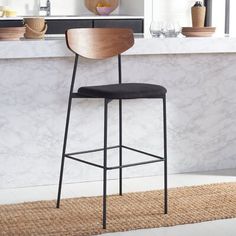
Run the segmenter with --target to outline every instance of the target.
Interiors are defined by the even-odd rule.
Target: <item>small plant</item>
[[[112,6],[108,3],[107,2],[106,0],[104,0],[100,1],[97,5],[97,7],[110,7]]]

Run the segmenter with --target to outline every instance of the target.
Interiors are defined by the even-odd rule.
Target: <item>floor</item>
[[[164,228],[146,230],[142,230],[120,233],[107,234],[104,236],[190,236],[203,236],[207,235],[222,236],[236,236],[236,219],[231,219],[229,220],[222,220],[210,222],[206,222],[198,224],[186,225]],[[169,187],[188,186],[224,182],[232,182],[236,181],[236,169],[230,169],[226,170],[222,170],[206,172],[191,173],[172,175],[169,176]],[[0,190],[0,204],[8,204],[28,201],[47,200],[55,199],[57,190],[57,186],[40,186],[36,187],[32,187],[15,189],[4,189]],[[63,187],[63,198],[86,196],[93,196],[101,194],[102,186],[102,182],[89,182],[87,183],[65,184]],[[162,176],[156,176],[154,177],[148,177],[132,179],[124,179],[124,191],[127,192],[151,190],[161,188],[163,185]],[[116,194],[118,187],[116,180],[110,180],[108,186],[109,194]]]

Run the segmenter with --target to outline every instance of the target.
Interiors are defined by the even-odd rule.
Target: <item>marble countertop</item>
[[[135,45],[130,49],[123,55],[143,55],[166,54],[201,54],[224,53],[236,53],[236,37],[222,37],[200,38],[155,38],[145,37],[142,35],[135,35]],[[23,39],[19,41],[0,41],[0,59],[28,58],[70,57],[72,54],[67,48],[65,41],[64,35],[52,35],[47,37],[43,40],[29,40]]]

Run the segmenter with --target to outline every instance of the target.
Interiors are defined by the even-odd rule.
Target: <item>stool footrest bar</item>
[[[136,166],[148,164],[159,162],[161,162],[164,160],[150,160],[152,161],[141,162],[130,164],[128,164],[120,166],[111,167],[107,167],[107,170],[111,170],[123,168],[133,167]]]
[[[156,158],[162,160],[164,160],[164,158],[156,155],[145,152],[140,150],[136,149],[126,146],[122,145],[123,148],[133,151],[146,155]]]
[[[94,163],[79,159],[73,157],[67,154],[64,156],[66,157],[73,160],[84,163],[90,165],[104,169],[104,167],[100,165]]]
[[[90,162],[80,159],[70,156],[72,155],[66,154],[65,157],[66,157],[73,160],[84,163],[90,165],[100,168],[110,170],[125,168],[136,166],[147,164],[156,163],[156,162],[160,162],[164,161],[164,159],[154,160],[153,160],[142,162],[135,163],[123,165],[121,166],[108,167],[106,168],[103,166],[99,165],[95,163]]]
[[[103,148],[98,148],[100,149],[95,149],[83,151],[71,153],[65,154],[70,156],[72,155],[75,155],[84,154],[96,152],[102,151],[105,149]],[[107,146],[107,150],[118,148],[119,148],[119,145],[114,146],[108,147]]]

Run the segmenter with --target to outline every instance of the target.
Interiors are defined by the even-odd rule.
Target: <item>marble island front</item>
[[[167,88],[169,169],[169,173],[175,173],[230,168],[236,167],[235,157],[236,153],[236,80],[236,38],[187,38],[154,39],[137,36],[135,40],[135,46],[122,56],[124,82],[143,82],[161,84]],[[73,56],[66,46],[64,37],[52,37],[42,40],[0,41],[0,70],[1,74],[0,87],[1,92],[0,101],[0,189],[42,185],[52,185],[57,184],[58,180],[63,136],[68,96],[73,64]],[[159,101],[136,100],[134,101],[124,101],[124,143],[129,146],[154,152],[158,155],[162,155],[162,116]],[[81,99],[73,103],[72,121],[70,127],[68,151],[76,151],[93,148],[101,147],[103,142],[103,101],[95,99]],[[116,58],[103,61],[92,61],[81,58],[75,87],[113,83],[117,82]],[[65,182],[69,183],[102,180],[102,172],[92,167],[81,164],[76,164],[68,160],[65,167]],[[109,145],[116,145],[118,141],[118,115],[117,102],[110,103],[109,132]],[[162,166],[153,164],[148,166],[127,169],[124,173],[125,177],[158,175],[162,173]],[[143,156],[124,150],[124,161],[127,163],[139,160],[143,160]],[[109,164],[116,164],[118,160],[118,153],[109,150]],[[98,163],[102,161],[102,153],[83,156]],[[117,178],[119,174],[115,171],[110,173],[109,178]]]

